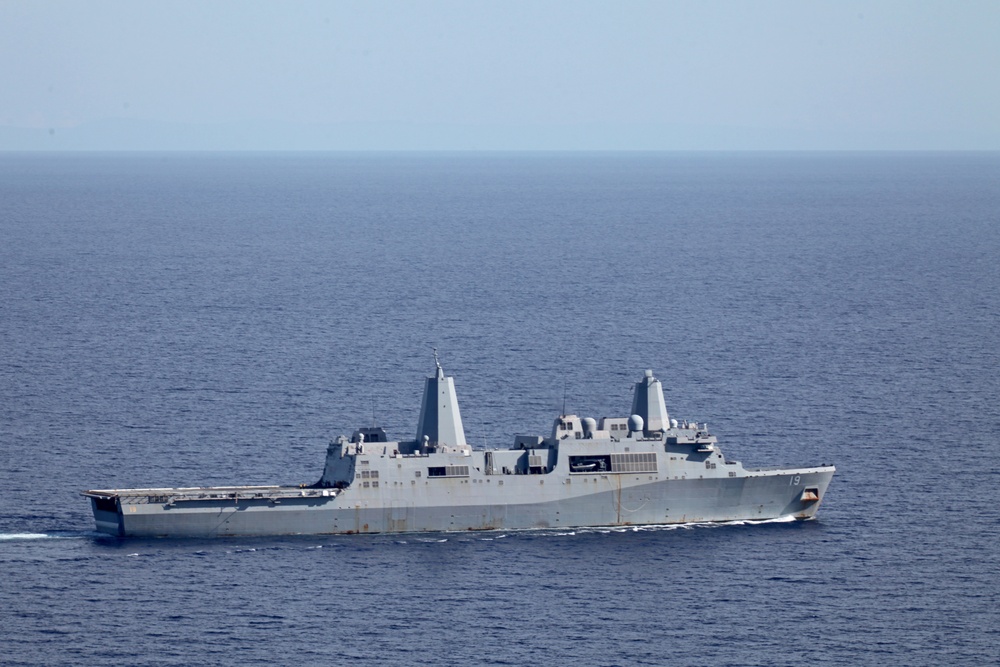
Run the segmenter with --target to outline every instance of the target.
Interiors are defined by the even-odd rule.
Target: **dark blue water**
[[[0,654],[2,664],[263,664],[884,665],[993,664],[1000,656],[1000,154],[322,155],[4,155],[0,156]],[[377,419],[393,437],[413,437],[423,377],[433,369],[432,346],[456,380],[468,439],[477,446],[507,445],[516,432],[545,432],[562,405],[587,416],[626,415],[632,383],[649,367],[664,381],[672,416],[710,422],[728,456],[752,464],[836,463],[839,470],[816,523],[749,526],[204,541],[120,541],[96,536],[82,488],[315,481],[329,437]]]

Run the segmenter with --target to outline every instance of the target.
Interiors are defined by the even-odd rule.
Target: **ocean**
[[[0,617],[0,663],[7,665],[536,664],[575,665],[983,665],[1000,659],[1000,153],[194,154],[6,154],[0,154]],[[209,540],[120,540],[96,534],[84,488],[315,482],[329,439],[375,420],[394,438],[414,437],[423,379],[434,370],[433,347],[457,386],[467,438],[474,447],[507,446],[517,433],[546,433],[562,407],[585,416],[625,416],[633,384],[648,367],[663,381],[670,416],[709,423],[727,457],[752,465],[834,463],[839,468],[816,520],[807,523]]]

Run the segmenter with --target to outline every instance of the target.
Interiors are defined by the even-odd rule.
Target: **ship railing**
[[[209,500],[228,500],[236,502],[242,500],[275,500],[305,497],[334,497],[339,494],[339,490],[328,488],[262,486],[260,487],[198,487],[178,489],[131,489],[96,492],[92,491],[85,492],[86,495],[97,496],[117,497],[130,504],[136,505],[147,504],[163,504],[172,505],[178,502],[189,502]]]

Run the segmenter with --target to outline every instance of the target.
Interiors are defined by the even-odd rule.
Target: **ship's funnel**
[[[430,446],[445,445],[464,448],[466,444],[453,378],[445,376],[442,367],[434,355],[437,366],[435,375],[426,379],[416,438],[417,442],[423,442],[426,437]]]
[[[670,425],[660,381],[653,376],[652,370],[646,370],[644,378],[635,384],[634,395],[631,414],[638,415],[643,419],[645,430],[651,432],[666,430]]]

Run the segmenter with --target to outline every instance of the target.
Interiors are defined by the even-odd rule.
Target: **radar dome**
[[[643,430],[644,422],[643,418],[640,415],[634,414],[629,417],[628,422],[629,432],[639,432]]]

